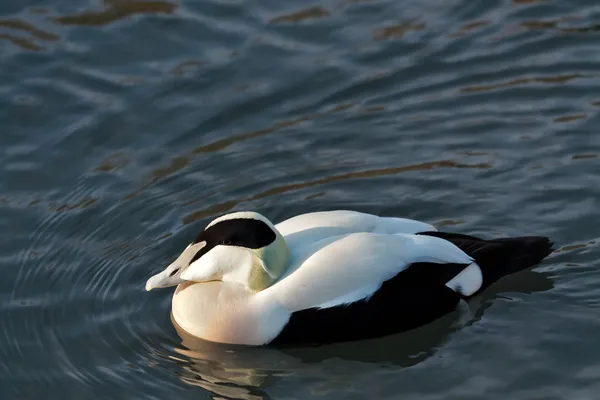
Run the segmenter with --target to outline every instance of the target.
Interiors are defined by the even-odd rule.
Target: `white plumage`
[[[421,237],[404,233],[390,234],[360,232],[336,236],[303,246],[299,244],[295,253],[292,249],[291,272],[276,284],[262,291],[260,295],[271,296],[292,312],[313,307],[325,307],[325,304],[334,305],[342,299],[355,301],[367,297],[376,291],[384,281],[390,279],[406,268],[411,263],[420,262],[472,264],[471,258],[451,243],[435,237]],[[471,285],[467,280],[460,285]]]
[[[310,341],[322,337],[327,341],[335,340],[330,332],[318,332],[331,322],[331,328],[349,329],[356,323],[349,314],[356,309],[358,319],[382,316],[372,325],[384,333],[399,329],[399,322],[387,324],[380,320],[397,308],[400,312],[395,318],[402,319],[408,295],[415,297],[415,304],[423,304],[423,312],[435,319],[453,304],[436,304],[437,299],[453,302],[476,293],[484,286],[486,273],[472,257],[456,245],[471,240],[481,249],[505,246],[471,237],[458,238],[439,232],[431,225],[410,219],[383,217],[351,211],[328,211],[300,215],[274,225],[263,216],[252,212],[233,213],[219,218],[209,224],[175,262],[147,282],[146,289],[179,285],[173,297],[173,317],[180,327],[192,335],[212,341],[256,345],[278,342]],[[341,340],[378,336],[378,332],[358,332],[362,327],[353,333],[343,333]],[[304,323],[305,334],[297,330],[298,323]],[[403,321],[402,326],[411,327],[411,321]],[[423,324],[418,317],[415,325]]]

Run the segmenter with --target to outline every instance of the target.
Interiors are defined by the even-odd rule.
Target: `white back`
[[[287,236],[301,232],[308,232],[314,229],[332,228],[337,229],[342,233],[374,232],[377,233],[414,233],[426,231],[436,231],[436,228],[429,224],[414,220],[402,218],[388,217],[380,217],[375,215],[346,210],[338,210],[334,211],[326,211],[303,214],[290,218],[275,225],[282,235]]]
[[[356,233],[323,240],[323,246],[304,260],[298,260],[301,265],[293,265],[291,272],[277,283],[256,295],[262,297],[271,298],[291,312],[314,307],[328,307],[342,303],[352,302],[369,296],[379,288],[383,282],[391,278],[406,268],[409,264],[417,262],[450,263],[458,263],[471,264],[473,259],[449,242],[436,237],[399,234]]]

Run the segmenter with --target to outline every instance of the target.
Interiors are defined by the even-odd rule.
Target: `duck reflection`
[[[175,373],[184,383],[202,388],[220,398],[252,400],[271,398],[266,390],[282,380],[296,378],[311,382],[318,381],[319,385],[308,390],[321,392],[325,388],[334,388],[347,385],[375,368],[388,367],[404,368],[413,366],[426,360],[448,341],[454,332],[465,326],[478,322],[485,311],[501,293],[513,292],[530,293],[550,290],[554,285],[544,273],[525,272],[502,279],[482,294],[463,304],[454,312],[426,326],[407,332],[377,339],[306,347],[256,347],[213,343],[192,336],[183,331],[171,317],[171,321],[181,339],[181,345],[175,346],[174,353],[164,356],[175,362],[168,368],[176,368]],[[165,349],[157,350],[164,355]]]

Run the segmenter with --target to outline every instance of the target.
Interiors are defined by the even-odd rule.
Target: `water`
[[[327,0],[322,2],[209,0],[3,1],[0,7],[0,225],[0,399],[315,399],[595,399],[600,387],[600,245],[598,233],[600,186],[600,8],[595,1]],[[471,305],[465,316],[452,315],[416,331],[367,342],[281,351],[182,342],[169,319],[170,290],[144,292],[144,281],[171,261],[211,218],[231,210],[257,209],[276,221],[304,212],[340,208],[421,219],[448,230],[485,236],[538,234],[552,236],[559,250],[540,266],[497,283]]]

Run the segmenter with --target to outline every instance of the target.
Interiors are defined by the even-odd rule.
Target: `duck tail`
[[[497,244],[501,252],[505,252],[503,264],[494,269],[501,276],[511,274],[534,266],[539,263],[550,254],[553,252],[553,243],[550,238],[539,236],[528,236],[524,237],[506,238],[494,239],[489,242]],[[493,260],[486,260],[488,264]]]
[[[481,269],[483,278],[482,290],[503,277],[534,266],[553,252],[553,243],[550,238],[541,236],[528,236],[509,238],[501,238],[486,240],[471,236],[453,233],[437,232],[424,232],[420,234],[438,237],[450,241],[474,259]]]

